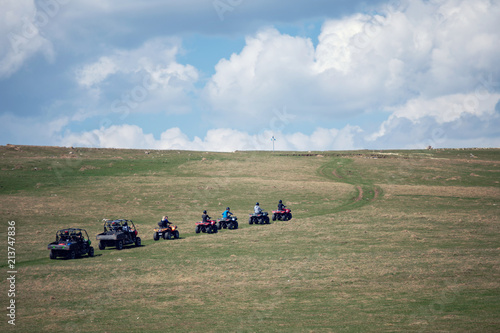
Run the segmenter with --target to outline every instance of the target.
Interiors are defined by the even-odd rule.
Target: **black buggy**
[[[47,249],[50,250],[50,259],[55,259],[58,257],[64,257],[70,259],[74,259],[77,257],[88,254],[89,258],[94,256],[94,249],[91,245],[91,242],[85,229],[74,228],[60,229],[56,233],[56,241],[49,244]]]
[[[138,234],[137,230],[134,224],[131,220],[121,219],[114,220],[104,219],[104,232],[97,235],[96,238],[99,242],[99,249],[103,250],[107,247],[116,247],[117,250],[121,250],[126,245],[133,244],[137,247],[141,245],[141,238],[137,236]]]

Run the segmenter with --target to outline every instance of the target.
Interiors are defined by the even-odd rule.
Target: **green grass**
[[[17,315],[15,330],[26,332],[70,331],[141,332],[158,331],[201,332],[498,332],[500,305],[500,189],[499,178],[500,150],[365,151],[296,153],[288,152],[251,152],[219,153],[40,147],[0,146],[0,238],[6,240],[7,221],[16,220]],[[50,260],[46,248],[58,229],[71,226],[86,228],[96,248],[96,257],[71,260]],[[98,251],[94,235],[101,231],[103,218],[130,218],[137,224],[144,247]],[[239,217],[240,229],[211,235],[194,233],[194,227],[205,208],[213,218],[218,218],[227,205]],[[246,222],[256,200],[269,212],[275,208],[280,198],[292,209],[293,220],[260,226],[250,225]],[[153,242],[152,229],[165,213],[179,228],[182,239]],[[6,249],[4,245],[0,267],[7,274]],[[0,330],[12,329],[4,317]],[[0,304],[9,304],[4,291],[0,297]]]

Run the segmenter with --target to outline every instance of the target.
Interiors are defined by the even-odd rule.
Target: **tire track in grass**
[[[330,181],[344,183],[352,185],[356,191],[356,196],[344,200],[343,204],[332,209],[330,213],[334,213],[356,209],[360,208],[377,200],[383,194],[382,189],[371,182],[367,178],[356,179],[352,176],[350,171],[342,172],[346,165],[351,165],[352,159],[343,158],[339,159],[337,158],[322,165],[317,171],[318,175]]]

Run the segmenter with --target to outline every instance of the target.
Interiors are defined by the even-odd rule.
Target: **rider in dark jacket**
[[[161,227],[159,228],[167,228],[170,223],[168,220],[168,216],[163,216],[162,220],[157,224]]]
[[[278,210],[280,210],[280,211],[285,209],[286,207],[282,202],[282,200],[279,200],[278,206]]]
[[[202,222],[207,223],[205,222],[209,222],[210,218],[208,215],[206,210],[204,210],[203,213],[202,218]]]

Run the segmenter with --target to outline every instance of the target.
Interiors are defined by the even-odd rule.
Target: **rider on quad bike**
[[[218,228],[216,222],[217,221],[211,220],[212,219],[208,215],[206,210],[204,210],[203,213],[201,222],[197,222],[195,232],[198,233],[202,232],[207,233],[216,233],[218,232]]]
[[[249,224],[269,224],[269,219],[268,214],[267,212],[263,212],[259,204],[259,202],[258,201],[254,207],[254,213],[249,215]]]
[[[208,215],[206,210],[204,210],[203,213],[202,218],[202,222],[205,223],[209,222],[210,220],[210,216]]]
[[[291,210],[287,208],[286,207],[282,202],[282,200],[279,200],[278,206],[278,210],[274,211],[273,210],[272,220],[274,221],[278,220],[285,221],[291,220],[292,218]]]
[[[261,214],[262,212],[262,210],[259,204],[259,203],[258,201],[254,207],[254,213],[257,214]]]
[[[162,220],[159,222],[158,223],[159,227],[162,228],[166,228],[172,223],[168,221],[168,216],[163,216]]]
[[[234,229],[238,229],[238,224],[236,215],[235,217],[231,211],[230,213],[230,207],[227,207],[225,211],[222,214],[222,219],[219,219],[218,224],[218,229],[227,229],[225,228]]]
[[[225,211],[222,214],[223,218],[226,219],[230,217],[230,216],[234,214],[231,212],[230,211],[230,207],[227,207]]]
[[[154,229],[153,239],[156,241],[160,239],[161,237],[164,239],[171,239],[173,236],[174,240],[179,238],[179,231],[177,230],[177,226],[172,224],[169,220],[168,222],[168,216],[163,216],[162,220],[157,223],[159,227]]]

